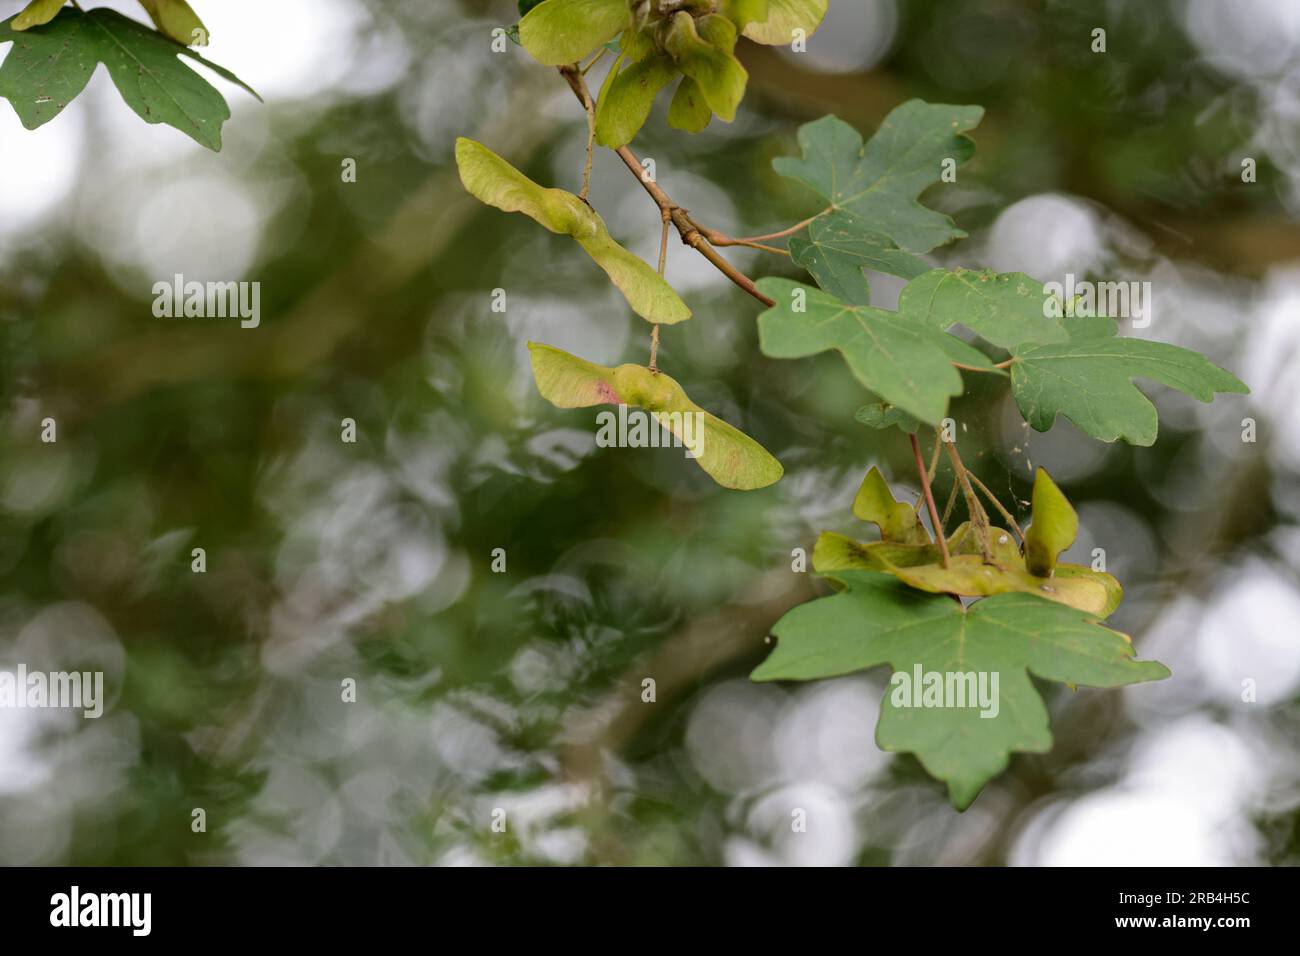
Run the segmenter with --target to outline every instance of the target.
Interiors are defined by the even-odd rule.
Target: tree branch
[[[940,549],[943,568],[949,567],[950,559],[943,524],[940,519],[931,488],[929,477],[915,431],[908,433],[924,495],[930,516],[934,532]]]
[[[751,279],[732,265],[715,250],[702,232],[690,219],[686,210],[681,207],[656,183],[645,176],[640,160],[626,145],[614,150],[661,210],[667,214],[679,233],[684,244],[691,246],[732,282],[751,296],[769,307],[777,303],[758,290]],[[585,109],[587,102],[593,102],[583,77],[575,66],[564,66],[557,68]]]

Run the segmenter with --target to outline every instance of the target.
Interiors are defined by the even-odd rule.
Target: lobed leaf
[[[0,68],[0,95],[8,99],[25,127],[32,130],[55,118],[85,87],[99,62],[103,62],[124,101],[147,123],[171,125],[213,151],[221,148],[221,127],[231,114],[223,96],[200,75],[179,62],[178,56],[188,56],[257,95],[233,74],[153,30],[114,11],[100,7],[87,12],[66,7],[47,23],[24,30],[14,30],[15,17],[0,24],[0,43],[13,41],[14,47]]]
[[[860,218],[841,212],[835,212],[815,218],[809,226],[808,238],[796,237],[790,240],[789,249],[793,261],[808,271],[822,289],[848,302],[865,305],[869,303],[869,286],[864,270],[869,269],[910,279],[927,272],[931,267],[922,259],[897,247],[887,236],[867,228]]]
[[[1103,318],[1064,320],[1071,338],[1063,343],[1015,346],[1010,370],[1013,394],[1025,420],[1038,431],[1050,429],[1059,413],[1093,437],[1108,442],[1122,439],[1133,445],[1148,446],[1154,443],[1158,430],[1158,415],[1154,406],[1131,381],[1136,378],[1151,378],[1203,402],[1211,402],[1216,393],[1249,394],[1247,385],[1197,352],[1169,344],[1118,336],[1116,322]]]
[[[481,201],[507,212],[522,212],[554,233],[572,236],[607,274],[635,312],[652,323],[673,324],[690,318],[691,312],[673,289],[649,266],[624,248],[611,237],[601,217],[577,196],[567,191],[540,186],[483,145],[462,137],[456,141],[456,159],[462,183],[469,192]]]
[[[900,295],[898,310],[910,318],[939,329],[948,329],[957,324],[963,325],[994,345],[1008,347],[1029,343],[1054,343],[1068,340],[1067,332],[1057,319],[1045,316],[1043,284],[1021,273],[998,274],[992,271],[959,268],[955,270],[934,269],[911,280]]]
[[[784,474],[781,464],[752,438],[691,402],[680,385],[667,374],[651,372],[647,367],[627,364],[611,368],[596,365],[551,346],[529,343],[534,378],[541,395],[557,407],[572,408],[608,404],[642,407],[651,412],[666,427],[682,438],[680,415],[700,413],[703,417],[703,445],[695,460],[720,486],[741,490],[752,490],[774,484]]]
[[[842,588],[838,593],[794,608],[771,629],[778,640],[775,650],[751,675],[752,680],[814,680],[888,664],[895,674],[883,699],[875,738],[882,750],[914,753],[929,773],[947,784],[951,801],[959,811],[968,807],[989,779],[1004,771],[1013,752],[1046,753],[1053,745],[1047,711],[1029,676],[1089,687],[1113,687],[1169,677],[1169,670],[1158,662],[1135,660],[1128,636],[1105,627],[1092,615],[1026,594],[1000,594],[964,607],[946,597],[918,592],[885,575],[868,571],[838,571],[832,576]],[[904,681],[925,683],[927,674],[938,674],[941,686],[975,689],[961,675],[985,676],[987,689],[997,688],[984,702],[941,698],[939,702],[958,706],[917,706]]]
[[[759,316],[760,345],[764,354],[776,358],[802,358],[833,349],[841,352],[855,377],[870,391],[927,424],[937,424],[946,414],[949,397],[962,393],[962,378],[952,364],[954,360],[973,365],[990,365],[986,356],[954,337],[891,312],[862,305],[849,305],[818,289],[784,279],[768,277],[758,280],[757,287],[777,303]]]
[[[918,254],[965,235],[948,217],[923,206],[916,199],[926,187],[940,180],[946,158],[960,165],[974,153],[974,143],[962,133],[976,127],[984,113],[981,107],[927,104],[913,99],[891,111],[874,136],[865,144],[856,129],[832,115],[802,126],[797,134],[802,157],[780,157],[772,162],[777,173],[805,183],[833,209],[859,218],[857,230],[881,234],[902,251]]]

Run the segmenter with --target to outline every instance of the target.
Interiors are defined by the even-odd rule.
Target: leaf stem
[[[731,240],[738,244],[746,244],[771,240],[787,237],[807,227],[816,219],[830,211],[830,207],[829,207],[805,219],[786,229],[771,233],[760,235],[740,238]]]
[[[942,563],[943,568],[949,568],[950,560],[943,524],[939,517],[938,511],[932,493],[930,481],[915,432],[909,432],[909,437],[924,497],[926,501],[934,532],[940,548]]]
[[[944,446],[951,460],[959,482],[966,499],[971,522],[977,533],[983,558],[986,564],[995,564],[990,547],[988,530],[989,526],[988,517],[973,490],[968,474],[956,449],[955,443],[944,441]]]
[[[974,484],[988,499],[995,507],[1006,521],[1023,546],[1025,539],[1017,521],[1001,503],[991,491],[972,471],[967,475]]]
[[[590,182],[594,156],[595,132],[595,114],[594,103],[584,81],[580,85],[581,93],[580,98],[586,114],[587,126],[587,135],[585,161],[582,180],[582,186],[578,197],[589,205]],[[578,72],[577,77],[581,80],[582,74]]]
[[[614,150],[662,211],[667,213],[681,236],[683,243],[692,247],[732,282],[752,297],[770,307],[776,302],[759,291],[752,280],[733,266],[713,248],[697,226],[692,223],[685,209],[681,207],[655,182],[646,176],[638,158],[627,145]],[[583,78],[574,66],[561,66],[559,71],[584,107],[592,100]]]
[[[665,274],[668,240],[671,224],[671,217],[666,210],[661,210],[663,222],[657,271],[661,279]],[[653,374],[658,374],[657,357],[659,344],[660,326],[657,322],[652,326],[650,359],[648,368]]]
[[[928,473],[929,482],[933,485],[935,479],[940,452],[941,439],[941,433],[936,429],[936,442],[931,457]],[[919,514],[922,503],[925,501],[924,495],[920,495],[912,508],[915,513]],[[945,511],[942,522],[946,525],[949,512]]]
[[[954,480],[942,517],[943,524],[946,526],[953,510],[960,488],[960,484]]]
[[[782,256],[790,257],[790,251],[765,244],[755,239],[747,238],[742,239],[731,237],[717,230],[702,226],[691,219],[692,223],[711,244],[718,247],[735,246],[743,246],[757,249]]]
[[[580,73],[584,76],[603,58],[607,51],[606,47],[602,46],[593,58],[589,60],[585,66],[580,67]]]

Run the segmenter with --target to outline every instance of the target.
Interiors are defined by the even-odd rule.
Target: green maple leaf
[[[672,324],[690,318],[690,310],[666,281],[649,266],[613,239],[601,217],[577,196],[564,190],[542,187],[481,144],[463,137],[457,140],[455,154],[462,183],[468,191],[482,202],[508,212],[523,212],[552,232],[571,236],[606,273],[636,313],[653,323]]]
[[[855,232],[878,234],[905,252],[922,253],[965,234],[949,218],[918,203],[920,192],[941,178],[945,159],[960,165],[974,153],[974,143],[962,133],[976,127],[984,113],[982,107],[929,104],[913,99],[894,109],[867,143],[852,126],[831,115],[802,126],[797,134],[803,157],[780,157],[772,162],[777,173],[805,183],[834,210],[856,217]]]
[[[683,388],[668,375],[640,366],[627,364],[612,368],[595,365],[552,346],[528,343],[535,380],[541,396],[559,408],[575,408],[606,404],[636,406],[651,412],[658,421],[684,441],[690,439],[684,415],[701,415],[702,433],[694,461],[720,485],[742,491],[763,488],[781,479],[783,466],[754,439],[691,402]]]
[[[910,279],[917,277],[930,270],[931,266],[920,258],[899,248],[886,236],[866,228],[862,219],[839,211],[818,217],[809,224],[808,238],[796,237],[788,242],[792,260],[812,274],[817,283],[823,290],[854,304],[869,304],[869,289],[864,270],[869,269]]]
[[[775,650],[751,675],[753,680],[810,680],[832,677],[886,664],[895,672],[883,701],[875,738],[882,750],[914,753],[931,775],[947,783],[952,804],[960,811],[968,807],[988,780],[1005,770],[1012,752],[1046,753],[1052,745],[1048,713],[1029,675],[1078,686],[1113,687],[1169,677],[1169,670],[1159,662],[1134,660],[1130,639],[1081,611],[1025,594],[1005,594],[981,600],[966,608],[947,597],[915,592],[887,575],[864,571],[841,571],[832,575],[844,590],[795,608],[780,619],[772,629],[778,640]],[[996,716],[986,716],[981,706],[902,706],[912,701],[899,674],[912,681],[917,669],[967,687],[956,674],[986,675],[988,690],[997,674]]]
[[[982,353],[953,336],[887,310],[848,304],[821,290],[784,279],[768,277],[759,280],[757,287],[777,303],[759,316],[760,345],[764,354],[776,358],[802,358],[833,349],[841,352],[854,376],[869,390],[900,409],[931,425],[945,416],[949,398],[962,393],[962,378],[952,362],[992,369],[990,361]]]
[[[234,75],[182,45],[114,11],[100,7],[87,12],[65,7],[51,21],[22,30],[14,29],[15,17],[0,23],[0,43],[13,42],[14,46],[0,68],[0,97],[8,98],[25,128],[34,129],[55,118],[84,89],[98,64],[103,62],[124,101],[147,123],[171,125],[213,151],[220,150],[222,125],[231,114],[223,96],[200,75],[182,64],[178,57],[190,57],[257,96],[255,92]]]
[[[1065,318],[1070,340],[1058,344],[1013,346],[1010,370],[1013,394],[1025,420],[1038,431],[1049,430],[1060,413],[1090,435],[1107,443],[1121,438],[1131,444],[1148,446],[1154,443],[1159,428],[1156,407],[1131,383],[1134,378],[1151,378],[1206,403],[1212,401],[1216,393],[1249,394],[1247,385],[1197,352],[1169,344],[1116,336],[1117,325],[1112,318]]]
[[[1057,318],[1046,316],[1045,297],[1042,283],[1022,273],[998,274],[992,271],[961,268],[951,271],[935,269],[913,279],[900,294],[898,310],[909,318],[945,330],[959,323],[994,345],[1010,347],[1028,343],[1053,343],[1067,341],[1068,333]]]

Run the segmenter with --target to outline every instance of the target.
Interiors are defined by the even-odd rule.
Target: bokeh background
[[[1149,386],[1162,412],[1153,448],[1100,445],[1063,422],[1044,435],[1026,429],[999,383],[977,380],[953,410],[967,462],[1023,516],[1032,466],[1048,467],[1080,509],[1079,561],[1101,546],[1128,593],[1112,622],[1174,671],[1173,680],[1109,693],[1044,685],[1057,743],[1049,755],[1022,755],[961,815],[912,757],[884,755],[873,742],[883,671],[807,686],[749,684],[771,623],[825,586],[790,569],[792,548],[810,548],[821,528],[854,531],[848,504],[867,466],[879,464],[901,492],[916,493],[905,439],[854,423],[863,394],[837,357],[779,363],[758,353],[754,303],[674,240],[667,271],[696,317],[664,332],[660,362],[706,407],[754,435],[786,464],[786,478],[759,493],[721,491],[676,451],[596,449],[593,412],[555,410],[533,392],[524,342],[542,340],[601,363],[645,360],[649,330],[569,241],[467,198],[449,161],[457,134],[479,139],[544,183],[578,189],[586,125],[564,82],[513,46],[494,54],[491,30],[517,20],[513,0],[197,0],[214,38],[208,54],[261,90],[265,106],[220,82],[234,110],[220,155],[130,113],[101,69],[85,95],[45,128],[28,133],[0,102],[0,668],[103,669],[111,703],[98,722],[62,711],[0,710],[0,864],[1296,864],[1300,853],[1300,5],[1288,0],[832,0],[830,18],[803,54],[741,44],[751,86],[738,120],[691,137],[666,128],[666,98],[634,145],[697,220],[736,235],[782,228],[817,210],[813,196],[771,172],[801,123],[832,111],[867,132],[906,98],[985,105],[975,161],[926,197],[971,234],[934,262],[1151,282],[1156,306],[1145,335],[1203,350],[1254,389],[1207,405]],[[152,283],[175,275],[262,282],[262,326],[152,316]],[[659,214],[616,158],[597,154],[591,199],[621,241],[653,261]],[[786,260],[728,249],[750,274],[793,274]],[[899,282],[881,277],[872,288],[878,304],[893,305]],[[807,833],[790,832],[791,807],[807,809]],[[57,444],[38,440],[44,417],[58,420]],[[207,549],[207,573],[190,572],[193,547]],[[357,443],[340,442],[341,419],[358,422]],[[657,680],[657,702],[641,702],[642,678]],[[357,160],[357,183],[341,182],[343,159]],[[508,832],[491,831],[493,809],[507,810]],[[341,702],[343,679],[357,680],[358,701]],[[1107,53],[1091,52],[1094,28],[1106,29]],[[206,810],[207,833],[191,832],[193,809]],[[494,548],[506,549],[506,573],[490,571]],[[1257,182],[1242,182],[1242,159],[1257,161]],[[507,291],[507,312],[490,310],[494,288]],[[1258,442],[1242,442],[1244,418],[1256,420]]]

